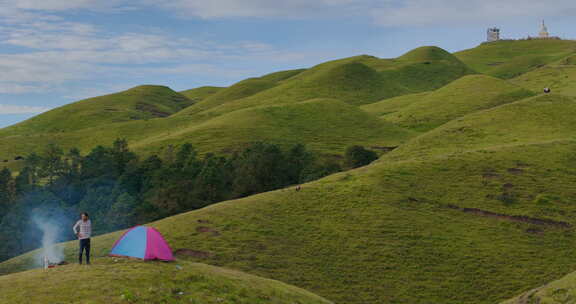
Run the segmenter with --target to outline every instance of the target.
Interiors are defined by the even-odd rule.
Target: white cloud
[[[0,114],[36,114],[44,112],[50,110],[49,108],[32,106],[26,106],[12,105],[0,104]]]
[[[559,16],[564,16],[576,13],[576,7],[573,0],[556,0],[552,2],[537,0],[463,0],[405,0],[398,4],[375,9],[371,13],[376,23],[387,26],[417,26],[440,25],[470,25],[490,23],[496,21],[509,21],[513,19],[541,18]]]
[[[364,10],[382,1],[374,0],[299,0],[281,1],[259,0],[212,0],[208,1],[194,0],[176,0],[170,1],[142,0],[145,4],[158,6],[174,10],[181,14],[185,14],[204,18],[252,17],[283,17],[296,19],[313,16],[320,16],[337,15],[344,16]]]

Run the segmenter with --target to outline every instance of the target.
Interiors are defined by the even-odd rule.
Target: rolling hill
[[[496,42],[483,44],[477,47],[455,53],[456,57],[476,71],[482,73],[493,76],[506,79],[513,78],[547,64],[557,61],[570,55],[576,53],[576,41],[572,40],[536,40],[514,40],[512,41],[504,40]]]
[[[67,149],[74,146],[85,152],[99,144],[108,144],[117,137],[127,138],[131,145],[142,151],[156,152],[165,141],[178,145],[188,140],[197,145],[199,150],[219,153],[241,144],[253,141],[252,134],[257,138],[268,139],[272,138],[283,143],[290,143],[299,140],[317,147],[319,151],[329,154],[341,154],[344,144],[355,144],[381,146],[401,144],[410,132],[402,131],[405,135],[398,137],[392,135],[379,143],[373,132],[360,132],[362,124],[356,128],[354,119],[349,119],[345,116],[350,112],[350,117],[359,117],[354,107],[341,108],[341,115],[331,115],[329,123],[320,117],[308,117],[306,128],[310,135],[295,136],[300,125],[292,123],[293,130],[286,130],[285,125],[267,129],[272,124],[263,123],[261,128],[249,122],[260,117],[250,117],[250,113],[258,116],[259,110],[245,112],[232,115],[235,111],[266,106],[279,106],[295,104],[315,99],[335,99],[353,106],[375,102],[390,97],[438,88],[451,81],[473,72],[451,54],[437,47],[423,47],[412,51],[396,59],[382,59],[371,56],[359,56],[323,63],[309,69],[283,71],[245,80],[226,88],[204,87],[178,93],[166,87],[154,86],[142,86],[118,93],[89,99],[61,107],[0,131],[0,160],[6,160],[5,164],[17,170],[19,165],[14,159],[32,152],[38,152],[49,143],[56,143]],[[316,135],[309,133],[332,125],[339,127],[330,134],[349,128],[354,136],[340,144],[333,144],[335,136]],[[248,127],[251,133],[243,132],[246,128],[233,131],[235,136],[225,136],[219,139],[212,137],[222,133],[211,127],[218,125],[232,131],[235,124]],[[383,137],[402,130],[388,123],[389,131],[382,132]],[[272,131],[281,129],[289,136],[279,136]],[[366,120],[374,125],[375,120],[364,116]],[[381,130],[383,122],[376,129]]]
[[[534,93],[500,79],[484,75],[470,75],[461,78],[437,90],[425,95],[409,96],[410,100],[418,99],[392,113],[381,116],[385,120],[416,131],[427,131],[435,128],[447,122],[470,113],[482,110],[528,97]],[[407,99],[402,99],[401,103],[406,104]],[[379,103],[386,105],[386,100]],[[398,99],[394,103],[398,104]]]
[[[217,275],[222,269],[196,264],[201,262],[295,285],[339,304],[404,303],[485,304],[502,302],[573,272],[576,255],[574,187],[576,180],[576,99],[565,90],[556,94],[535,95],[542,64],[572,64],[573,41],[532,40],[528,41],[502,41],[452,55],[435,47],[420,48],[394,59],[359,56],[325,63],[305,70],[270,75],[241,82],[227,89],[185,92],[195,103],[166,117],[109,123],[58,134],[58,142],[80,145],[84,148],[118,136],[128,137],[139,151],[153,151],[165,145],[191,141],[203,151],[223,151],[249,140],[259,139],[290,143],[301,141],[324,153],[334,153],[355,142],[369,146],[401,145],[369,166],[337,174],[303,185],[301,191],[289,188],[225,202],[149,223],[161,231],[176,252],[180,263],[193,274],[201,268],[210,273],[209,294],[190,288],[184,292],[214,298],[222,288],[236,293],[245,280],[230,288],[228,279]],[[37,252],[29,252],[0,264],[0,285],[13,281],[27,287],[43,279],[41,271],[14,273],[32,268]],[[114,267],[114,260],[105,256],[122,231],[93,238],[96,263],[92,274],[102,276]],[[48,133],[1,136],[0,155],[6,155],[6,146],[17,147],[10,154],[32,148],[29,142],[41,143]],[[148,280],[155,271],[162,277],[171,278],[174,265],[127,263],[120,266],[124,274],[137,271]],[[571,294],[572,276],[534,292],[534,299]],[[322,300],[292,287],[293,293],[272,293],[285,298],[304,296],[302,302]],[[268,287],[244,289],[244,300],[271,293]],[[68,261],[76,260],[77,242],[62,243]],[[167,289],[161,285],[160,291],[139,289],[135,292],[144,299]],[[76,272],[73,266],[59,268],[55,274]],[[131,282],[112,291],[118,297]],[[58,287],[48,288],[44,292],[53,294]]]

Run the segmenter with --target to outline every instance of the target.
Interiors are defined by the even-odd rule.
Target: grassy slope
[[[523,41],[501,41],[493,43],[483,44],[475,48],[455,53],[456,57],[478,72],[506,79],[515,77],[549,63],[554,62],[571,54],[576,52],[576,41],[570,40],[527,40]]]
[[[401,160],[416,157],[427,157],[464,151],[481,149],[486,147],[512,145],[520,143],[541,142],[550,141],[559,138],[576,139],[575,133],[576,119],[576,98],[553,94],[549,95],[541,95],[472,114],[450,122],[438,128],[416,138],[387,156],[389,160]]]
[[[202,86],[204,87],[200,87],[180,92],[179,93],[185,96],[189,99],[197,103],[217,93],[225,88],[221,87],[207,86]]]
[[[403,107],[392,113],[382,116],[386,120],[392,122],[404,127],[418,131],[428,131],[456,118],[481,110],[508,103],[533,95],[530,91],[509,83],[503,80],[483,75],[470,75],[461,78],[443,87],[420,98],[417,102],[412,102],[412,96],[402,101],[410,100],[410,104]],[[382,104],[387,103],[384,100]]]
[[[511,80],[514,83],[536,92],[542,92],[543,88],[548,87],[555,93],[571,96],[576,96],[576,85],[574,80],[576,80],[576,55],[571,55],[561,60],[547,65],[522,75]]]
[[[403,129],[363,112],[357,108],[337,100],[327,99],[315,99],[304,102],[286,105],[251,108],[230,113],[188,128],[182,128],[169,134],[162,134],[137,143],[135,148],[159,149],[160,147],[185,141],[192,143],[203,151],[221,151],[230,149],[251,141],[263,141],[284,144],[308,143],[309,147],[322,153],[332,154],[344,151],[347,146],[355,144],[360,144],[372,146],[392,146],[397,145],[413,137],[414,133]]]
[[[137,120],[144,120],[171,115],[191,105],[192,101],[167,87],[159,86],[139,86],[122,92],[88,99],[60,107],[37,116],[18,124],[0,130],[0,137],[38,133],[61,133],[114,123]]]
[[[327,154],[341,154],[345,147],[352,144],[392,146],[398,145],[414,135],[414,133],[380,120],[354,107],[335,100],[319,99],[297,104],[248,109],[221,116],[210,120],[197,122],[185,115],[144,121],[135,121],[91,128],[52,136],[37,134],[33,136],[20,136],[2,139],[3,144],[0,148],[0,155],[17,155],[17,151],[33,151],[43,147],[49,142],[56,141],[65,147],[78,146],[85,151],[98,144],[109,145],[114,138],[121,137],[127,138],[133,147],[141,152],[159,151],[165,144],[193,143],[201,152],[222,152],[246,143],[258,140],[264,140],[281,144],[305,143],[315,150]]]
[[[36,270],[0,277],[0,302],[5,303],[132,303],[195,303],[199,304],[218,303],[238,303],[254,304],[261,303],[292,304],[296,303],[309,304],[327,304],[331,302],[298,288],[276,281],[265,279],[239,272],[211,266],[183,261],[179,261],[175,263],[143,262],[131,260],[106,258],[97,260],[90,267],[74,265],[70,265],[48,270]]]
[[[372,114],[377,116],[381,116],[389,114],[394,113],[412,104],[420,101],[426,97],[431,92],[424,92],[422,93],[410,94],[387,99],[374,103],[361,106],[360,108],[365,111]]]
[[[227,88],[223,89],[199,102],[178,114],[179,115],[192,115],[216,107],[225,103],[232,102],[236,100],[251,96],[260,92],[274,87],[278,85],[282,82],[303,72],[305,70],[289,70],[270,74],[257,78],[250,78],[239,82]]]
[[[437,48],[427,47],[415,50],[402,57],[392,60],[366,56],[353,57],[326,63],[307,70],[285,71],[264,76],[256,80],[250,80],[229,88],[223,89],[170,117],[109,123],[112,117],[106,111],[96,112],[102,120],[88,118],[74,130],[45,134],[46,124],[57,121],[52,128],[61,129],[68,125],[62,115],[70,116],[68,112],[62,113],[55,111],[0,131],[0,138],[3,144],[0,148],[0,158],[12,159],[16,156],[36,151],[47,143],[55,142],[65,147],[78,146],[85,151],[98,144],[107,144],[117,137],[125,137],[136,146],[147,151],[157,146],[145,147],[146,143],[155,143],[158,138],[167,137],[174,143],[180,143],[189,136],[179,138],[174,134],[185,134],[188,130],[201,128],[205,125],[221,123],[221,119],[211,122],[210,118],[242,109],[263,105],[280,105],[300,102],[323,96],[332,97],[353,104],[369,103],[388,97],[424,89],[421,85],[410,84],[421,82],[421,78],[409,77],[400,84],[396,81],[406,75],[420,71],[420,76],[426,78],[435,75],[440,80],[424,85],[429,89],[471,72],[463,64],[446,52]],[[254,81],[271,83],[275,86],[245,98],[239,98],[254,91],[235,90],[243,85]],[[198,147],[206,152],[222,146],[232,146],[239,141],[252,141],[252,138],[237,138],[232,142],[218,142],[216,148],[209,145]],[[78,106],[86,104],[93,106],[121,100],[116,98],[110,101],[102,97],[91,103],[83,102],[67,107],[76,113]],[[366,139],[360,136],[354,143],[372,143],[372,138]],[[194,113],[204,105],[210,109],[193,115],[185,115]],[[199,136],[198,143],[211,134],[208,132]],[[317,122],[310,120],[311,124],[322,123],[322,119]],[[266,130],[260,130],[260,133],[272,134]],[[438,74],[441,69],[447,70],[444,74]],[[82,115],[75,114],[78,118],[79,125]],[[147,100],[148,95],[144,95],[140,100]],[[314,138],[312,143],[323,142]],[[317,129],[319,125],[312,125],[311,129]],[[384,142],[388,145],[393,138]],[[342,151],[329,151],[334,154]],[[70,122],[73,128],[77,124]],[[183,96],[174,92],[175,96]],[[130,104],[127,100],[122,104]]]
[[[152,223],[163,233],[174,249],[185,248],[209,252],[209,257],[189,259],[242,270],[299,286],[339,303],[495,303],[562,276],[574,265],[576,240],[573,228],[562,228],[512,221],[463,212],[454,208],[476,208],[508,215],[526,216],[576,224],[573,185],[576,179],[574,123],[566,117],[576,117],[576,101],[559,96],[545,95],[462,117],[461,125],[467,122],[467,134],[492,134],[462,150],[459,145],[467,137],[441,135],[437,145],[456,148],[416,155],[419,148],[407,145],[368,167],[335,175],[304,186],[302,192],[286,189],[219,204]],[[26,268],[34,252],[0,264],[0,274]],[[94,238],[96,255],[105,255],[120,232]],[[67,256],[74,260],[77,243],[65,244]],[[208,226],[220,234],[203,233]],[[514,200],[499,199],[506,193]],[[411,158],[393,157],[412,154]],[[433,132],[450,127],[451,123]],[[518,141],[508,142],[514,136]]]
[[[232,103],[227,103],[203,113],[207,116],[218,115],[245,108],[262,105],[291,103],[316,98],[335,98],[354,105],[368,104],[384,99],[406,94],[435,89],[463,76],[474,72],[448,52],[436,47],[423,47],[412,51],[396,59],[381,59],[371,56],[358,56],[324,63],[307,70],[292,78],[280,85],[249,97],[237,100]]]

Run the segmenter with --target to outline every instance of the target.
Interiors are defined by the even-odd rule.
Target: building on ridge
[[[492,42],[500,40],[500,29],[495,27],[491,28],[490,27],[487,31],[487,42]]]

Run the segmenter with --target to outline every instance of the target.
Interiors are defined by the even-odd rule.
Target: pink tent
[[[147,260],[152,260],[173,261],[174,259],[171,249],[160,233],[155,229],[151,227],[141,226],[136,226],[125,232],[115,243],[109,255],[113,256],[132,257]]]

